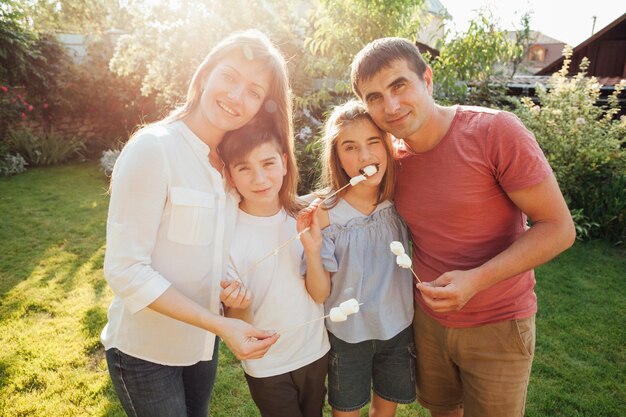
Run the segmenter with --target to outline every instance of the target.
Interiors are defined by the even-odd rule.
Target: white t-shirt
[[[105,276],[115,295],[108,313],[108,322],[100,336],[105,349],[114,348],[135,357],[164,365],[181,366],[212,359],[215,335],[205,330],[189,325],[146,308],[171,285],[186,296],[215,313],[219,311],[219,280],[226,276],[228,252],[237,213],[237,200],[225,191],[223,178],[208,162],[209,147],[181,121],[147,128],[126,145],[116,163],[112,177],[112,188],[107,225],[107,245],[104,263]]]
[[[294,240],[275,254],[266,259],[247,272],[248,268],[271,251],[297,235],[295,219],[282,210],[270,217],[256,217],[239,210],[235,234],[230,252],[229,273],[230,278],[238,277],[253,293],[252,307],[254,314],[253,326],[262,329],[283,330],[323,316],[323,305],[315,303],[306,290],[304,280],[299,271],[303,248],[299,240]],[[243,368],[248,375],[259,378],[278,375],[293,371],[311,363],[324,356],[330,347],[323,320],[318,320],[310,324],[282,333],[278,340],[263,358],[242,361]]]

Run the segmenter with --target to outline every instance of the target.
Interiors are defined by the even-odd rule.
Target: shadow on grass
[[[44,168],[35,168],[19,176],[0,179],[0,210],[3,214],[0,220],[0,250],[4,259],[0,266],[0,298],[5,313],[17,306],[7,306],[5,296],[14,287],[25,280],[35,278],[34,283],[40,287],[47,287],[54,279],[67,293],[75,288],[78,273],[82,267],[97,270],[102,268],[108,198],[105,193],[107,180],[98,170],[95,164],[82,164]],[[101,296],[107,284],[101,278],[92,284],[97,294]]]

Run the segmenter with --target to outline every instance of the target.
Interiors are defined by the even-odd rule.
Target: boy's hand
[[[305,251],[314,251],[318,252],[321,250],[322,242],[322,236],[316,211],[318,207],[317,202],[314,201],[307,207],[301,210],[296,217],[296,224],[297,230],[300,234],[300,239]],[[304,232],[303,231],[308,228],[308,230]]]
[[[250,306],[252,298],[251,290],[244,286],[241,281],[235,280],[230,281],[228,280],[221,280],[220,285],[222,289],[220,293],[220,299],[227,308],[245,309]]]

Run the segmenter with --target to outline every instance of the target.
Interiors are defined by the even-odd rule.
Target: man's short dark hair
[[[421,80],[427,67],[427,65],[417,46],[406,39],[395,37],[388,37],[375,40],[366,45],[355,57],[351,66],[351,82],[353,90],[358,97],[362,98],[358,85],[360,82],[369,80],[376,75],[379,71],[390,66],[394,62],[398,60],[405,60],[411,70],[415,72]]]

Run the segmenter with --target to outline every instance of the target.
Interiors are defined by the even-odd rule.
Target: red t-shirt
[[[426,152],[417,154],[411,151],[404,142],[399,141],[397,161],[398,169],[395,192],[395,205],[410,230],[413,243],[413,261],[415,271],[422,281],[432,281],[447,271],[472,269],[484,263],[511,245],[527,228],[527,218],[505,194],[537,184],[544,180],[552,171],[534,137],[513,114],[484,108],[459,106],[448,131],[436,147]],[[425,312],[447,327],[467,327],[530,316],[536,312],[536,297],[533,290],[535,283],[534,272],[531,270],[502,281],[477,294],[458,312],[436,313],[425,305],[419,292],[415,289],[415,299]]]

